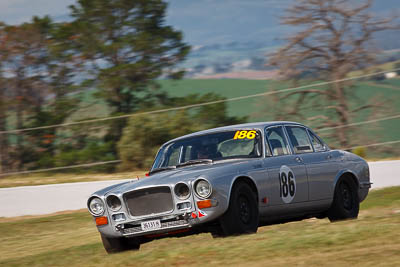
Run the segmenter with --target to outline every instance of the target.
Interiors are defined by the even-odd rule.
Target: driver
[[[212,145],[206,145],[200,146],[197,152],[197,159],[214,159],[218,157],[221,157],[220,153],[217,152],[217,145],[216,145],[210,144]]]
[[[209,146],[202,146],[198,149],[197,154],[197,159],[210,159],[211,157],[211,152]]]

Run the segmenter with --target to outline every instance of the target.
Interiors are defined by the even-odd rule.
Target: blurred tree
[[[100,89],[99,96],[105,99],[108,104],[114,109],[113,115],[130,113],[142,108],[149,108],[165,98],[165,94],[160,94],[155,79],[167,76],[177,79],[184,75],[182,71],[176,69],[176,65],[182,61],[189,51],[189,46],[182,42],[182,33],[165,24],[165,15],[167,4],[161,0],[80,0],[74,5],[70,6],[73,20],[70,24],[66,24],[63,29],[72,50],[76,51],[76,56],[88,70],[86,78],[87,84],[95,86]],[[125,120],[114,121],[106,140],[119,141],[125,122]]]
[[[355,94],[350,82],[342,80],[352,71],[364,68],[374,62],[376,52],[373,46],[373,39],[374,33],[388,29],[399,29],[393,25],[391,18],[379,19],[373,17],[368,10],[372,6],[372,1],[367,1],[356,7],[351,4],[355,2],[348,0],[297,0],[294,5],[287,9],[287,14],[283,19],[283,24],[299,27],[300,31],[287,38],[287,45],[271,55],[270,64],[279,68],[283,76],[289,79],[297,80],[301,77],[308,77],[321,80],[338,81],[328,86],[311,88],[294,92],[276,98],[276,112],[280,118],[290,115],[297,116],[303,119],[320,119],[319,127],[333,127],[347,125],[359,111],[380,106],[377,102],[361,103],[356,107],[351,107],[349,101]],[[343,127],[332,132],[332,136],[338,141],[341,147],[349,147],[349,130]],[[310,107],[314,112],[318,110],[317,116],[306,118],[303,111]]]
[[[5,95],[4,82],[2,78],[0,76],[0,131],[6,131],[7,114],[6,101]],[[8,135],[4,133],[0,133],[0,174],[4,171],[6,163],[6,158],[8,154]]]
[[[8,113],[2,113],[3,117],[11,114],[10,110],[15,112],[15,128],[20,129],[28,127],[36,127],[62,123],[66,119],[78,102],[77,100],[66,96],[71,90],[74,67],[70,55],[66,55],[58,46],[60,42],[54,35],[55,24],[47,17],[42,18],[34,17],[31,22],[15,26],[2,25],[2,36],[0,40],[0,67],[6,75],[3,75],[5,95],[10,99],[7,106]],[[57,128],[52,128],[26,133],[17,133],[16,146],[9,154],[14,157],[10,164],[20,169],[26,164],[36,161],[38,157],[44,153],[54,154],[54,144]],[[3,142],[8,141],[8,137],[4,137]]]
[[[26,123],[26,127],[38,127],[63,123],[78,107],[79,99],[70,94],[78,89],[75,85],[74,80],[79,72],[80,68],[79,62],[75,60],[72,53],[68,51],[67,46],[64,42],[64,37],[60,28],[62,25],[53,23],[48,17],[38,18],[40,17],[33,17],[31,25],[38,31],[45,43],[45,47],[42,52],[43,58],[41,62],[41,69],[43,72],[39,78],[45,84],[47,89],[46,100],[44,105],[36,105],[34,110]],[[32,131],[27,133],[36,145],[37,152],[41,154],[47,153],[50,157],[54,156],[56,148],[56,140],[58,127]]]
[[[7,131],[7,108],[6,103],[7,105],[6,92],[6,87],[5,82],[6,82],[3,71],[3,65],[0,61],[0,131]],[[8,135],[4,133],[0,133],[0,173],[5,171],[6,162],[6,158],[8,155]],[[0,40],[2,40],[6,37],[4,29],[5,25],[0,22]],[[0,48],[0,58],[1,60],[3,56],[1,53],[2,50]]]
[[[47,87],[40,78],[42,74],[42,64],[44,56],[45,43],[37,29],[31,24],[25,23],[18,26],[8,26],[4,25],[3,30],[4,35],[0,42],[0,47],[1,63],[4,73],[6,73],[7,87],[6,89],[11,98],[10,102],[16,114],[16,128],[20,129],[24,127],[24,119],[25,115],[37,107],[42,105],[45,98]],[[22,163],[21,159],[23,151],[23,138],[22,134],[17,134],[17,147],[16,152],[18,155],[16,164],[20,167]]]
[[[0,131],[6,131],[7,129],[7,106],[6,89],[5,80],[3,76],[3,73],[1,67],[2,67],[0,64]],[[8,138],[8,134],[4,133],[0,133],[0,173],[5,172],[6,170],[7,163],[8,159],[8,149],[9,145]],[[1,34],[1,29],[0,31],[0,36]]]

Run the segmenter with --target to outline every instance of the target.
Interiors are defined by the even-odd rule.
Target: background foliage
[[[314,88],[294,94],[252,98],[170,112],[135,116],[142,112],[188,105],[282,89],[299,85],[363,74],[359,70],[372,72],[398,67],[399,61],[378,66],[371,60],[377,51],[371,49],[372,33],[396,26],[387,18],[380,20],[369,14],[371,5],[367,0],[357,6],[345,5],[350,0],[298,0],[289,8],[284,23],[302,28],[297,32],[293,31],[286,45],[271,58],[272,66],[265,66],[266,59],[253,61],[264,69],[279,68],[284,75],[282,80],[240,80],[236,79],[218,80],[182,79],[185,73],[182,69],[191,47],[183,41],[183,33],[167,24],[165,20],[167,5],[163,0],[79,0],[69,8],[71,20],[66,22],[54,22],[48,17],[33,17],[30,22],[17,25],[0,24],[0,133],[0,173],[47,168],[121,159],[123,163],[92,167],[91,170],[108,171],[149,168],[158,147],[167,140],[199,130],[243,122],[279,119],[300,121],[316,129],[362,121],[397,113],[399,109],[398,90],[400,83],[398,78],[388,80],[380,76],[351,83],[336,83],[331,86]],[[339,130],[320,132],[332,147],[339,148],[356,146],[378,141],[390,141],[398,137],[399,125],[389,121],[357,127],[344,127]],[[75,121],[132,114],[129,120],[125,118],[66,127],[61,126],[31,131],[10,133],[4,131],[61,124]],[[396,155],[396,146],[373,148],[363,148],[355,151],[363,155],[377,157]],[[308,16],[310,10],[321,15],[316,17]],[[304,26],[314,25],[306,32]],[[225,70],[223,64],[218,63],[220,69]],[[336,8],[335,2],[343,6]],[[338,27],[347,23],[348,27]]]

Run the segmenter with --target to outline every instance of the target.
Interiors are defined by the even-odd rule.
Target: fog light
[[[117,222],[121,221],[125,221],[126,219],[125,214],[121,213],[117,213],[119,214],[114,214],[112,215],[112,219]]]
[[[191,207],[191,203],[189,202],[185,202],[181,203],[178,203],[177,206],[178,210],[190,209]]]

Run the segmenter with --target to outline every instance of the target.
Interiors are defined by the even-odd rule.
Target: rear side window
[[[313,152],[313,147],[312,149],[311,143],[306,130],[302,127],[292,126],[286,126],[286,128],[288,135],[290,141],[296,154],[307,153]]]
[[[271,152],[273,156],[285,155],[289,154],[287,143],[287,141],[282,127],[281,126],[279,127],[274,127],[266,129],[266,135],[267,141],[270,147],[270,151],[266,151],[267,156],[271,156]]]

